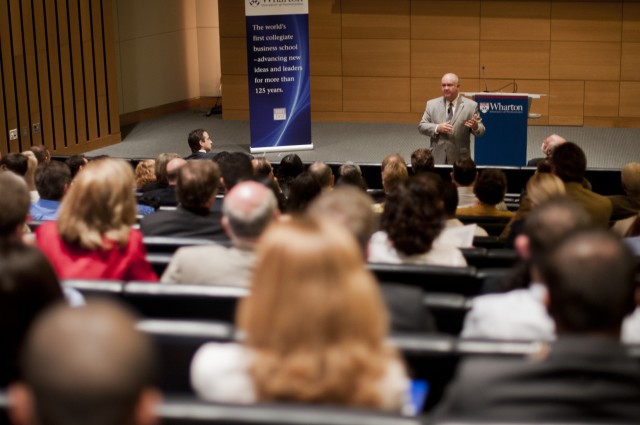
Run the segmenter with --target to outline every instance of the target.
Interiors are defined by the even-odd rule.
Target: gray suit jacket
[[[469,98],[459,96],[452,122],[454,129],[453,134],[449,135],[445,134],[436,134],[436,128],[438,124],[445,122],[447,117],[446,104],[444,97],[429,100],[426,105],[426,108],[419,126],[420,133],[430,137],[432,153],[436,164],[452,164],[462,155],[470,156],[470,142],[471,134],[478,136],[482,136],[485,132],[485,128],[479,117],[479,123],[478,128],[473,134],[470,128],[465,127],[465,121],[471,119],[478,109],[477,103]]]

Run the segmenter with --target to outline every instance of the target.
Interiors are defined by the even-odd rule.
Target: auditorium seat
[[[372,263],[368,263],[369,270],[373,272],[377,278],[379,282],[390,283],[398,283],[417,286],[421,287],[425,292],[453,293],[470,296],[478,294],[481,289],[481,282],[476,275],[476,269],[473,267],[454,267],[423,265],[390,264]]]
[[[499,236],[494,236],[480,237],[476,236],[473,240],[473,246],[478,248],[495,249],[501,248],[505,248],[505,240],[498,237]]]
[[[426,309],[430,311],[435,320],[436,326],[439,332],[455,336],[458,336],[461,332],[466,314],[469,310],[471,305],[471,300],[464,296],[458,294],[444,293],[426,293],[423,300]]]
[[[503,248],[495,248],[489,249],[481,247],[476,247],[474,248],[462,248],[460,249],[466,260],[469,266],[475,267],[479,269],[488,268],[509,268],[513,266],[519,258],[515,250]]]
[[[134,282],[124,284],[123,293],[123,299],[143,316],[150,318],[193,319],[212,320],[233,323],[235,315],[236,305],[239,299],[250,292],[245,288],[221,286],[193,285],[177,284],[150,284],[146,282]]]
[[[173,254],[178,249],[182,247],[188,246],[211,245],[216,243],[210,240],[193,238],[172,237],[162,236],[144,236],[143,241],[148,253],[164,253]]]
[[[486,230],[489,236],[499,236],[502,232],[507,224],[511,219],[511,217],[497,216],[498,217],[490,216],[472,216],[456,215],[456,218],[460,220],[464,224],[471,224],[475,223],[479,226]]]
[[[85,296],[111,296],[120,297],[123,291],[124,281],[117,280],[87,279],[66,279],[61,282],[62,286],[75,289]]]

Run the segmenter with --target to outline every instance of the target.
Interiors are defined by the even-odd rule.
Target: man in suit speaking
[[[459,77],[452,73],[447,73],[442,77],[441,84],[442,97],[432,99],[427,102],[426,109],[419,125],[419,132],[430,137],[432,153],[436,164],[453,164],[459,157],[470,156],[470,135],[481,136],[486,132],[478,112],[477,102],[459,95]]]

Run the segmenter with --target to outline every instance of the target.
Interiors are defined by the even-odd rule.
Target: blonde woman
[[[149,183],[156,182],[155,167],[155,160],[150,159],[146,159],[139,162],[135,169],[135,187],[137,191],[141,191],[144,186]]]
[[[387,314],[374,278],[364,267],[361,252],[351,234],[329,224],[305,218],[273,225],[263,236],[258,247],[258,260],[254,273],[251,295],[241,302],[237,316],[237,325],[246,335],[244,345],[207,343],[195,355],[191,368],[192,385],[199,396],[212,401],[250,403],[260,401],[300,402],[401,410],[408,385],[408,378],[395,350],[385,344],[388,330]]]
[[[57,222],[44,223],[36,231],[36,242],[54,267],[60,279],[77,278],[113,279],[157,281],[157,277],[145,257],[145,250],[140,232],[131,228],[136,219],[136,206],[133,189],[134,175],[130,165],[123,160],[111,159],[102,159],[89,163],[77,177],[65,196],[60,207]]]

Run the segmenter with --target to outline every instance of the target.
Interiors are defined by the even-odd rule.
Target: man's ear
[[[160,391],[155,388],[145,388],[140,394],[135,411],[135,425],[156,425],[160,423],[157,411],[162,401],[162,396]]]
[[[10,400],[9,415],[11,422],[15,425],[31,425],[36,423],[34,419],[34,400],[32,391],[23,383],[18,382],[11,385],[8,390],[9,400]]]
[[[528,261],[531,257],[529,239],[527,235],[520,234],[515,238],[514,243],[514,247],[520,257]]]

